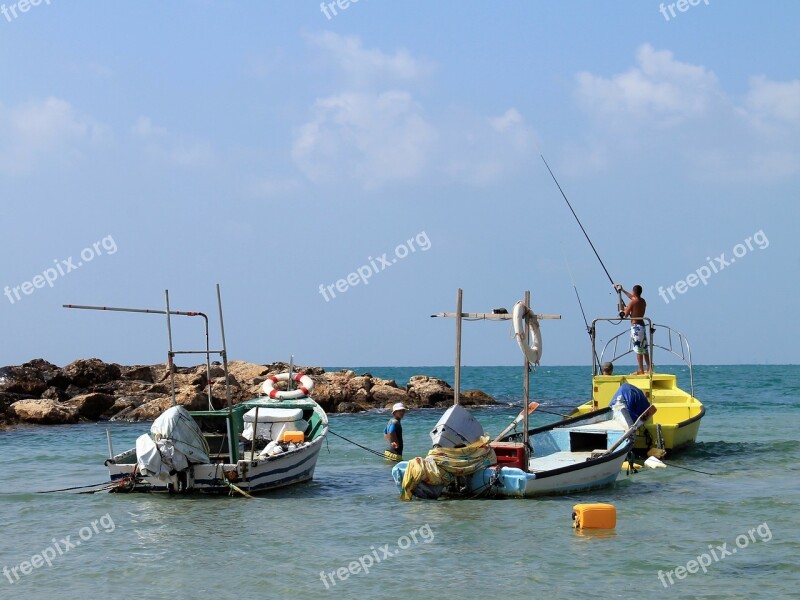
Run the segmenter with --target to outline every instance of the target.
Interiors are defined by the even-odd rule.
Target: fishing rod
[[[595,254],[609,280],[614,287],[618,294],[618,308],[621,318],[624,314],[625,304],[622,298],[622,291],[616,287],[616,284],[608,271],[591,240],[563,190],[549,166],[542,153],[540,155],[547,169],[554,181],[587,240]]]
[[[571,281],[576,295],[586,328],[587,333],[592,340],[592,329],[589,325],[582,304],[568,260],[564,252],[564,258]],[[600,360],[596,353],[596,349],[593,342],[592,345],[594,361],[599,370],[600,367]]]

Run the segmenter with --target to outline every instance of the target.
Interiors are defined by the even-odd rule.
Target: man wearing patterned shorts
[[[631,301],[625,309],[624,318],[631,318],[631,340],[633,348],[637,358],[638,368],[637,374],[644,374],[651,369],[645,323],[642,319],[645,315],[646,309],[646,301],[641,296],[643,288],[639,285],[634,285],[631,292],[626,291],[620,284],[616,284],[615,289],[625,294]],[[644,370],[643,359],[647,364],[647,371]]]

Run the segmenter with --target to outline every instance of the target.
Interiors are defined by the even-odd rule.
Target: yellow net
[[[401,487],[401,500],[412,500],[412,490],[421,482],[432,485],[447,485],[457,476],[471,475],[480,469],[496,464],[497,460],[494,450],[488,445],[489,441],[489,436],[482,436],[478,441],[461,448],[435,448],[431,450],[426,458],[416,457],[408,462]]]

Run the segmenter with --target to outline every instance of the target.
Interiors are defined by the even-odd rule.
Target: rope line
[[[384,453],[372,449],[364,446],[347,438],[336,433],[329,429],[327,432],[339,438],[360,448],[372,453],[385,459],[386,457]]]

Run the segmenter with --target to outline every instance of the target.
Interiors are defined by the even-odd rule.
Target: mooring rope
[[[329,429],[327,432],[337,437],[358,447],[374,454],[388,460],[392,460],[393,459],[388,459],[384,453],[368,448],[334,432]]]
[[[34,492],[40,494],[59,492],[96,487],[103,486],[116,483],[112,481],[108,481],[96,484],[81,486],[77,486],[60,489],[43,491]]]

